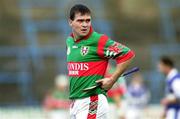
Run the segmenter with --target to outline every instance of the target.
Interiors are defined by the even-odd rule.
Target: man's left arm
[[[133,51],[132,51],[127,47],[110,39],[111,40],[108,40],[105,46],[104,51],[104,57],[111,59],[109,58],[111,58],[115,60],[116,60],[117,64],[116,66],[116,70],[114,72],[111,77],[102,79],[97,81],[96,82],[96,83],[100,83],[102,88],[106,90],[109,90],[122,74],[127,68],[131,62],[135,55]]]
[[[128,67],[132,60],[132,58],[122,63],[118,64],[117,64],[115,72],[113,73],[111,77],[102,79],[95,82],[97,83],[101,83],[102,86],[101,87],[106,90],[109,90],[118,79],[121,75],[127,68]]]

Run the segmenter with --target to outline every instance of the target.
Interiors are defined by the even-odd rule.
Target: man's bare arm
[[[96,82],[96,83],[100,83],[102,88],[106,90],[109,90],[118,79],[128,67],[130,64],[133,58],[130,59],[124,62],[117,64],[115,72],[114,72],[110,78],[104,78],[97,81]]]

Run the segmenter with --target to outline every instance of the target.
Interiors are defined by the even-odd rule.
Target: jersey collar
[[[91,25],[89,33],[85,36],[81,38],[76,40],[75,42],[79,42],[81,40],[85,40],[89,38],[93,32],[93,29]],[[73,39],[74,37],[73,33],[72,32],[70,35]]]

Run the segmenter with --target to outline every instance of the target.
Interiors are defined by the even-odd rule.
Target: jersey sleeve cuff
[[[135,55],[135,53],[133,51],[129,51],[128,53],[122,56],[120,56],[115,59],[117,64],[124,62],[134,57]]]

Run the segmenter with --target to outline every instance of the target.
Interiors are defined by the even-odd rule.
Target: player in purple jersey
[[[178,69],[175,69],[173,61],[168,57],[166,56],[163,57],[162,56],[158,65],[159,71],[163,73],[166,77],[166,88],[167,90],[165,98],[162,99],[161,104],[166,107],[165,112],[163,115],[166,119],[180,119],[180,75],[177,70]]]

